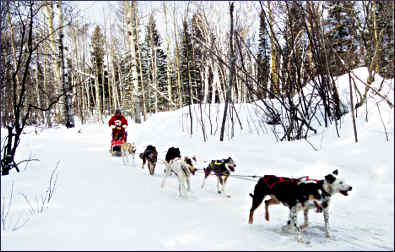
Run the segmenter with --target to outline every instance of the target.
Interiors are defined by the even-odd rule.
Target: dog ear
[[[337,179],[331,174],[325,176],[325,180],[330,184],[331,184]]]
[[[334,175],[338,175],[338,170],[337,169],[332,172]]]

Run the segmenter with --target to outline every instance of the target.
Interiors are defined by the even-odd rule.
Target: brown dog
[[[151,145],[148,145],[143,153],[140,153],[139,157],[143,160],[142,167],[143,170],[144,168],[145,164],[148,160],[148,167],[150,175],[154,175],[154,172],[157,161],[158,153],[155,147]]]

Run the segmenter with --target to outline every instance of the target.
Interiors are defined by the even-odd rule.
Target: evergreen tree
[[[359,65],[360,56],[359,58],[358,33],[357,28],[360,23],[358,16],[358,12],[356,8],[356,2],[352,1],[329,1],[324,4],[324,8],[328,9],[328,16],[325,22],[325,38],[327,42],[327,49],[329,49],[330,65],[330,69],[331,73],[337,76],[345,73],[346,71],[342,66],[338,57],[339,55],[347,65],[348,69],[353,69]]]
[[[146,27],[146,34],[144,42],[142,46],[142,58],[143,72],[145,80],[150,81],[151,84],[154,85],[153,72],[154,70],[157,84],[157,91],[151,88],[147,88],[146,92],[148,101],[148,106],[149,110],[154,111],[154,100],[157,95],[159,110],[165,110],[168,106],[168,102],[163,96],[163,95],[168,96],[167,81],[167,57],[163,49],[161,48],[162,44],[159,33],[156,27],[156,23],[152,14],[151,14],[149,18],[149,22]],[[162,95],[158,95],[157,92],[158,90]]]
[[[190,85],[191,80],[192,60],[192,42],[191,35],[188,24],[186,20],[184,20],[183,25],[183,29],[181,37],[181,53],[180,58],[181,74],[182,90],[183,100],[183,104],[192,104],[191,89]]]
[[[269,43],[270,39],[266,22],[263,13],[262,9],[260,17],[260,23],[258,43],[257,64],[257,80],[259,81],[260,91],[258,91],[264,98],[267,97],[267,92],[264,90],[267,90],[269,85],[268,86],[270,71],[270,52]]]
[[[206,40],[201,32],[200,26],[202,25],[199,20],[200,20],[198,12],[194,12],[191,22],[192,36],[192,43],[193,47],[192,55],[193,63],[191,71],[193,87],[194,87],[195,96],[199,101],[203,100],[204,93],[203,88],[203,81],[201,77],[201,72],[205,71],[203,63],[207,58],[207,51],[202,49],[204,48],[201,43],[205,43]]]
[[[380,48],[379,57],[379,74],[386,78],[394,78],[394,36],[393,31],[394,27],[394,21],[393,10],[392,5],[395,4],[391,1],[376,1],[376,19],[378,31],[382,32],[381,43],[382,47]]]
[[[108,98],[108,87],[105,85],[108,85],[108,81],[103,80],[102,70],[103,72],[104,70],[104,43],[105,43],[103,34],[99,26],[96,26],[91,38],[91,45],[92,49],[91,54],[92,72],[96,77],[98,79],[99,85],[98,84],[99,90],[99,99],[102,99],[103,89],[104,87],[105,97]],[[94,80],[91,81],[94,82]]]

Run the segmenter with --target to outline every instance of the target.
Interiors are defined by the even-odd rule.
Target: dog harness
[[[305,176],[303,177],[297,178],[297,180],[302,181],[308,181],[317,182],[320,180],[314,179],[309,178],[309,176]]]
[[[297,179],[292,179],[281,177],[278,178],[280,179],[269,186],[269,189],[272,190],[272,187],[277,184],[284,182],[290,182],[297,183],[300,181]],[[266,179],[266,182],[264,178],[264,182],[266,183],[268,179]]]
[[[230,173],[225,167],[225,161],[223,160],[212,160],[209,165],[209,168],[214,172],[216,176],[226,176],[230,175]]]
[[[273,186],[279,183],[285,182],[289,182],[298,183],[304,181],[302,182],[309,181],[314,182],[318,182],[318,180],[316,179],[312,179],[308,177],[310,176],[305,176],[298,178],[294,178],[278,177],[279,180],[270,185],[269,188],[271,190]],[[269,177],[265,177],[264,180],[265,184],[270,179]]]

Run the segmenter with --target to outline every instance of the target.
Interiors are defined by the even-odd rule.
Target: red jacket
[[[114,125],[117,127],[115,128],[121,127],[121,129],[123,129],[122,125],[128,125],[127,119],[122,115],[120,116],[114,116],[116,115],[112,116],[110,120],[109,121],[109,126]]]

